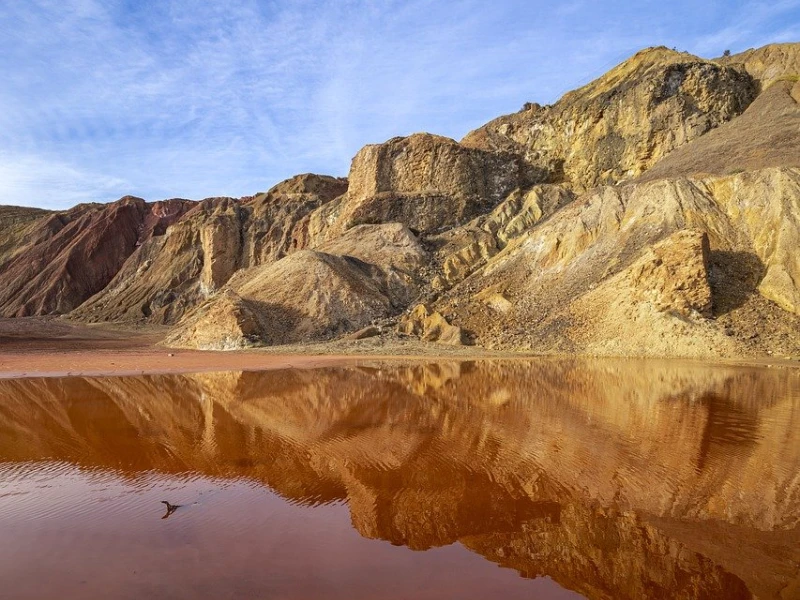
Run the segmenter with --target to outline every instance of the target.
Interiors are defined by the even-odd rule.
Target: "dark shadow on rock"
[[[743,305],[752,294],[757,294],[757,287],[765,274],[766,268],[762,261],[753,252],[742,252],[715,250],[710,253],[709,262],[709,283],[712,291],[713,307],[713,315],[718,316],[723,315]]]
[[[320,322],[316,319],[295,309],[278,304],[250,299],[244,300],[257,317],[260,332],[252,337],[254,342],[271,346],[300,343],[312,343],[328,341],[343,335],[349,334],[371,324],[368,319],[351,321],[341,318],[332,318],[327,322]]]
[[[268,345],[278,345],[312,340],[303,339],[297,330],[303,321],[310,318],[298,311],[278,304],[255,300],[249,298],[244,301],[257,317],[260,332],[255,336],[258,342]],[[315,335],[313,341],[318,341]]]

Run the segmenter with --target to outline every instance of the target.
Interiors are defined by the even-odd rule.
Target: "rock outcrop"
[[[399,223],[388,223],[376,225],[363,225],[354,227],[341,236],[323,244],[316,249],[320,252],[347,257],[352,257],[380,268],[384,274],[387,290],[395,307],[406,307],[419,296],[425,284],[424,272],[430,259],[428,253],[414,234],[405,226]]]
[[[781,353],[797,353],[798,297],[799,266],[795,250],[800,232],[800,170],[788,168],[744,173],[722,178],[662,180],[637,185],[604,187],[577,199],[519,237],[435,303],[434,308],[477,337],[478,343],[507,347],[526,346],[536,351],[589,352],[573,334],[573,317],[563,309],[607,279],[629,268],[647,248],[684,229],[696,229],[706,233],[710,243],[710,275],[716,321],[704,325],[730,334],[737,348],[734,352],[730,342],[706,347],[702,353],[695,345],[671,353],[716,355],[743,352],[753,332],[762,332],[758,343]],[[641,349],[657,336],[650,328],[640,327],[624,343]],[[762,324],[770,322],[775,329],[765,338]],[[686,331],[685,339],[690,343],[692,332]],[[492,297],[500,312],[489,303]]]
[[[605,280],[570,304],[568,336],[583,352],[596,355],[669,356],[706,356],[712,353],[733,354],[734,344],[721,329],[714,327],[707,319],[712,316],[712,293],[709,281],[709,265],[710,251],[707,235],[701,231],[680,230],[645,251],[644,255],[625,270]]]
[[[550,185],[536,185],[526,191],[516,190],[504,201],[489,213],[476,218],[465,226],[454,228],[427,238],[429,243],[436,248],[435,258],[440,270],[431,283],[433,289],[438,291],[446,289],[459,282],[479,267],[485,264],[512,240],[530,229],[536,224],[573,200],[575,196],[560,186]]]
[[[794,81],[776,81],[758,96],[742,115],[699,138],[680,147],[658,162],[635,181],[646,181],[669,177],[688,176],[701,177],[711,175],[721,176],[773,167],[800,167],[800,80]]]
[[[292,245],[292,234],[297,223],[309,213],[345,194],[348,189],[348,179],[312,174],[306,174],[293,177],[278,184],[267,192],[245,200],[242,204],[248,216],[243,233],[244,245],[242,267],[257,266],[278,260],[294,249]]]
[[[397,328],[399,333],[418,337],[424,341],[437,342],[450,345],[463,345],[465,341],[464,332],[458,327],[451,325],[439,312],[431,312],[430,307],[420,303],[401,319]]]
[[[415,236],[402,224],[359,225],[314,251],[298,251],[276,262],[240,271],[230,280],[222,293],[214,296],[186,316],[166,340],[166,344],[207,349],[231,349],[257,344],[280,344],[316,341],[349,333],[396,314],[419,296],[423,280],[419,274],[429,256]],[[214,329],[219,315],[242,315],[244,305],[248,314],[255,314],[256,328],[225,337],[225,343],[214,345],[213,336],[203,333],[204,328]],[[238,317],[221,317],[224,322],[239,321]]]
[[[50,211],[36,208],[9,206],[0,206],[0,230],[3,234],[0,238],[0,269],[7,260],[22,250],[29,243],[31,236],[35,234],[37,222],[44,219],[49,215]]]
[[[737,66],[744,69],[749,74],[765,89],[775,82],[781,80],[796,80],[800,72],[800,43],[783,43],[781,44],[772,44],[756,49],[751,49],[744,52],[717,59],[720,64]]]
[[[405,138],[394,138],[383,144],[365,146],[353,160],[349,176],[350,187],[347,194],[312,213],[297,226],[294,236],[296,248],[313,248],[340,235],[355,225],[400,222],[416,233],[427,233],[460,225],[496,206],[511,192],[524,183],[518,157],[509,153],[467,148],[448,138],[426,134],[416,134]]]
[[[209,198],[198,203],[163,235],[154,237],[139,247],[126,261],[109,285],[73,312],[72,316],[85,321],[148,322],[163,324],[173,323],[211,292],[221,287],[238,267],[238,258],[241,250],[240,235],[244,214],[238,202],[229,198]]]
[[[186,346],[209,350],[236,350],[245,348],[259,342],[264,334],[259,316],[258,309],[232,291],[227,289],[217,297],[203,310],[196,311],[188,316],[177,328],[170,332],[165,341],[169,345],[180,347]]]
[[[516,153],[525,157],[529,176],[542,181],[564,184],[578,191],[631,179],[641,174],[670,152],[742,113],[757,94],[757,85],[742,67],[722,65],[661,47],[644,50],[586,86],[567,94],[552,106],[528,105],[518,113],[501,117],[468,134],[461,142],[470,147],[503,150]]]

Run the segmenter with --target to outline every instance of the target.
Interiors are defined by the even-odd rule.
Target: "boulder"
[[[193,348],[203,350],[235,350],[258,344],[262,334],[262,328],[257,313],[249,303],[230,290],[226,290],[212,300],[201,306],[187,317],[183,322],[168,335],[164,342],[167,346]]]
[[[418,336],[422,341],[435,342],[451,345],[465,345],[465,337],[461,328],[450,324],[445,317],[438,312],[432,312],[429,307],[423,304],[419,304],[403,317],[397,327],[398,332],[407,335]]]
[[[381,330],[375,326],[368,326],[345,336],[345,339],[354,340],[359,340],[366,339],[378,336],[381,334]]]
[[[709,258],[708,236],[703,232],[694,230],[677,231],[648,250],[628,268],[604,281],[571,303],[568,311],[571,319],[567,335],[584,353],[597,354],[655,356],[672,355],[705,356],[736,351],[733,342],[721,331],[705,320],[712,316],[712,293],[708,278]]]

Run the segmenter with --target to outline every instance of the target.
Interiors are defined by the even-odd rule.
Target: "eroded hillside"
[[[497,118],[459,141],[423,133],[367,146],[356,155],[347,180],[317,175],[296,176],[255,197],[149,203],[133,198],[53,214],[6,208],[0,252],[0,314],[7,317],[63,313],[82,321],[173,325],[167,343],[188,347],[233,349],[250,346],[321,341],[349,335],[422,335],[425,339],[540,352],[630,355],[727,356],[800,356],[800,89],[797,81],[800,44],[779,44],[711,61],[659,47],[643,50],[588,85],[569,93],[550,107],[529,103],[518,113]]]

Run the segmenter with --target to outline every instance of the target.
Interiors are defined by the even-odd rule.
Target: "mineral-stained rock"
[[[218,289],[226,283],[237,269],[241,250],[241,217],[239,211],[234,210],[228,213],[216,215],[205,222],[200,230],[200,237],[203,259],[203,268],[200,279],[200,288],[206,293],[212,292]]]
[[[68,312],[105,287],[112,279],[135,249],[181,216],[190,207],[185,201],[175,200],[149,204],[138,198],[125,197],[116,202],[105,205],[96,204],[80,205],[68,211],[52,213],[36,221],[26,232],[27,244],[4,263],[0,272],[0,316],[17,317]]]
[[[756,49],[751,49],[741,53],[717,59],[720,64],[736,66],[743,68],[765,89],[775,81],[783,79],[796,79],[800,72],[800,44],[794,43],[785,43],[781,44],[772,44]]]
[[[644,249],[683,229],[697,229],[709,235],[713,300],[720,308],[722,317],[744,306],[742,326],[760,327],[759,323],[784,323],[786,329],[776,334],[778,339],[791,340],[797,325],[774,304],[754,301],[759,294],[796,315],[800,309],[800,295],[796,282],[800,280],[800,262],[796,250],[800,241],[800,169],[771,169],[719,178],[663,180],[627,186],[606,187],[587,193],[513,241],[481,268],[434,303],[434,310],[457,314],[459,322],[477,335],[477,343],[503,346],[530,347],[543,351],[586,351],[571,333],[575,312],[564,311],[573,301],[632,265]],[[734,353],[729,342],[720,342],[715,347],[672,347],[671,354]],[[498,312],[484,302],[486,288],[504,296],[511,306],[498,319]],[[646,336],[649,330],[641,326],[638,331]],[[693,333],[687,330],[685,338],[691,340]]]
[[[297,248],[312,248],[338,236],[355,225],[394,222],[403,223],[413,231],[425,233],[462,224],[499,204],[510,192],[524,183],[516,156],[507,153],[467,148],[448,138],[426,134],[417,134],[404,138],[394,138],[383,144],[365,146],[353,160],[349,176],[350,186],[346,195],[312,213],[298,225],[294,235]]]
[[[243,267],[257,266],[278,260],[292,250],[292,232],[298,221],[312,211],[330,202],[346,193],[348,188],[348,179],[311,174],[303,174],[288,179],[271,188],[267,193],[258,195],[242,203],[248,216],[243,233]]]
[[[72,313],[74,318],[91,321],[142,321],[171,324],[176,322],[189,310],[223,287],[236,270],[275,262],[290,250],[291,232],[296,222],[307,213],[347,191],[347,180],[324,176],[306,174],[297,176],[278,184],[266,193],[239,201],[231,198],[211,198],[192,204],[193,208],[163,235],[155,236],[136,250],[106,289]]]
[[[712,294],[708,279],[708,274],[710,249],[707,235],[703,232],[690,230],[681,230],[646,251],[643,257],[622,273],[615,277],[617,283],[623,283],[631,289],[634,301],[650,301],[655,308],[664,312],[671,312],[687,318],[712,316]]]
[[[527,102],[521,112],[496,119],[458,141],[429,134],[416,134],[365,147],[354,157],[348,179],[305,174],[283,181],[265,193],[240,199],[210,198],[198,203],[176,200],[151,205],[130,197],[108,206],[84,205],[62,213],[0,207],[0,316],[64,313],[83,320],[179,324],[175,338],[191,346],[212,347],[215,330],[221,339],[217,347],[316,341],[342,336],[372,325],[383,326],[423,302],[403,319],[400,328],[424,339],[462,343],[465,336],[487,347],[612,354],[730,355],[745,354],[800,355],[800,44],[778,44],[710,61],[664,48],[648,48],[549,107]]]
[[[420,192],[428,192],[456,198],[472,199],[476,201],[499,203],[519,182],[518,167],[513,158],[503,154],[463,147],[451,139],[428,134],[417,134],[407,137],[393,138],[385,143],[365,146],[354,158],[349,177],[351,197],[357,200],[365,200],[380,194],[416,194]],[[415,215],[408,211],[410,217],[424,220],[427,215]],[[399,209],[406,212],[407,206]]]
[[[646,251],[635,263],[620,273],[602,282],[596,287],[571,303],[569,311],[572,323],[568,335],[584,351],[592,354],[671,355],[706,355],[714,348],[732,351],[732,344],[718,328],[713,328],[704,318],[712,316],[712,294],[708,278],[708,261],[710,252],[706,233],[685,229],[675,233]]]
[[[775,81],[737,118],[680,147],[658,162],[637,181],[647,181],[667,177],[686,176],[728,175],[745,171],[753,171],[771,167],[800,167],[800,80],[794,81]]]
[[[0,230],[2,234],[0,238],[0,270],[4,262],[26,247],[31,241],[31,236],[36,230],[36,224],[50,215],[50,211],[36,208],[11,206],[0,206]]]
[[[209,198],[193,205],[192,209],[162,235],[151,238],[134,252],[107,287],[71,313],[73,318],[90,321],[147,321],[155,323],[174,323],[188,310],[204,300],[208,294],[222,286],[237,268],[240,233],[244,216],[239,202],[230,198]]]
[[[418,304],[400,321],[397,328],[398,332],[403,334],[417,336],[424,341],[441,343],[451,345],[461,345],[465,343],[464,334],[461,328],[450,324],[445,317],[438,312],[432,312],[425,304]]]
[[[528,176],[539,180],[566,184],[580,190],[633,178],[642,173],[671,151],[740,114],[756,96],[757,85],[742,67],[726,66],[661,47],[644,50],[585,87],[569,93],[552,106],[531,105],[519,113],[500,117],[467,135],[461,142],[471,147],[515,152],[524,157],[528,168]]]
[[[420,274],[429,259],[428,254],[414,234],[404,225],[397,223],[357,226],[349,230],[345,234],[318,247],[318,251],[336,255],[353,257],[378,267],[383,271],[388,294],[395,306],[403,308],[418,298],[425,281]]]
[[[398,222],[381,224],[357,226],[349,230],[345,234],[318,247],[319,251],[331,254],[351,256],[386,269],[394,269],[412,276],[424,266],[428,258],[427,253],[415,235],[406,227]]]
[[[548,185],[537,185],[524,192],[518,189],[513,191],[505,200],[489,213],[480,216],[464,226],[451,229],[441,234],[428,237],[428,241],[437,247],[436,258],[441,264],[441,273],[432,283],[434,289],[446,289],[461,281],[476,269],[483,265],[511,240],[521,235],[537,223],[574,199],[573,195],[560,186]]]

